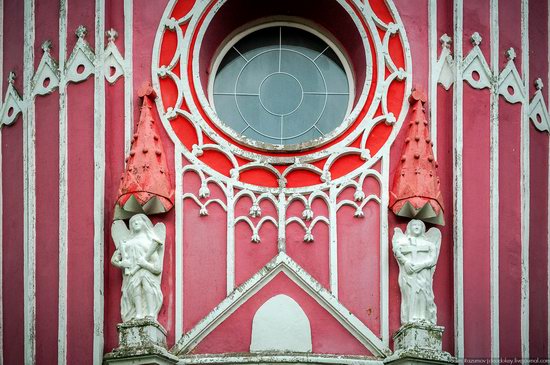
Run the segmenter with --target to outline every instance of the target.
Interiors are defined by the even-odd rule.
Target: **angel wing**
[[[441,245],[441,241],[442,237],[441,232],[438,228],[432,227],[425,234],[426,237],[429,241],[434,243],[436,248],[436,259],[439,255],[439,253]]]
[[[397,227],[395,227],[394,230],[394,234],[392,238],[392,243],[394,246],[400,242],[404,237],[405,239],[405,235],[401,228]]]
[[[111,235],[117,249],[119,248],[120,242],[127,239],[130,234],[130,232],[123,220],[116,220],[112,223],[111,228]]]
[[[166,227],[164,223],[157,223],[153,228],[154,231],[156,235],[164,245],[166,238]]]

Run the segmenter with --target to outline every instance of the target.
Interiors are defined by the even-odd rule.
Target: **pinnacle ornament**
[[[390,192],[390,208],[396,215],[404,217],[418,219],[428,223],[444,225],[443,206],[439,178],[437,172],[438,165],[434,158],[431,139],[423,104],[427,101],[425,94],[414,89],[408,101],[412,104],[413,113],[408,124],[407,135],[394,177],[392,188]]]
[[[119,189],[119,195],[115,208],[114,219],[127,219],[136,214],[142,213],[147,215],[165,213],[173,207],[174,193],[163,147],[156,122],[152,114],[153,102],[156,95],[150,83],[146,83],[138,90],[138,94],[142,99],[141,114],[131,142],[131,149],[126,160],[126,168],[121,178],[121,183]]]

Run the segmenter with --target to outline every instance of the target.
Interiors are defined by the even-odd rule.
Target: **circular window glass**
[[[329,40],[309,30],[290,25],[270,25],[237,37],[224,48],[215,66],[210,89],[210,100],[221,122],[222,129],[232,137],[248,145],[267,149],[283,147],[287,149],[311,147],[324,143],[341,133],[340,127],[351,109],[353,99],[350,72],[345,60]]]

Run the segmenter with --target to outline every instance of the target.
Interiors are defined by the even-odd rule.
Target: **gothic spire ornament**
[[[174,190],[172,186],[163,146],[159,135],[158,128],[151,112],[156,95],[150,83],[146,83],[139,89],[138,94],[142,99],[141,114],[134,134],[132,138],[130,153],[126,160],[126,171],[122,174],[118,200],[115,207],[115,219],[126,219],[136,214],[142,213],[147,215],[163,213],[168,211],[173,207]]]
[[[428,223],[444,225],[442,196],[440,189],[440,183],[437,171],[438,166],[433,154],[432,144],[423,105],[427,99],[424,93],[414,89],[408,101],[412,104],[413,111],[409,122],[407,134],[398,165],[394,177],[393,184],[390,194],[390,209],[399,216],[418,219]]]

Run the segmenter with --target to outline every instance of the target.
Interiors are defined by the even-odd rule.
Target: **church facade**
[[[534,0],[169,0],[155,1],[133,0],[0,0],[0,165],[0,364],[232,364],[251,363],[371,364],[547,361],[550,356],[550,216],[550,117],[548,113],[550,74],[549,2]]]

